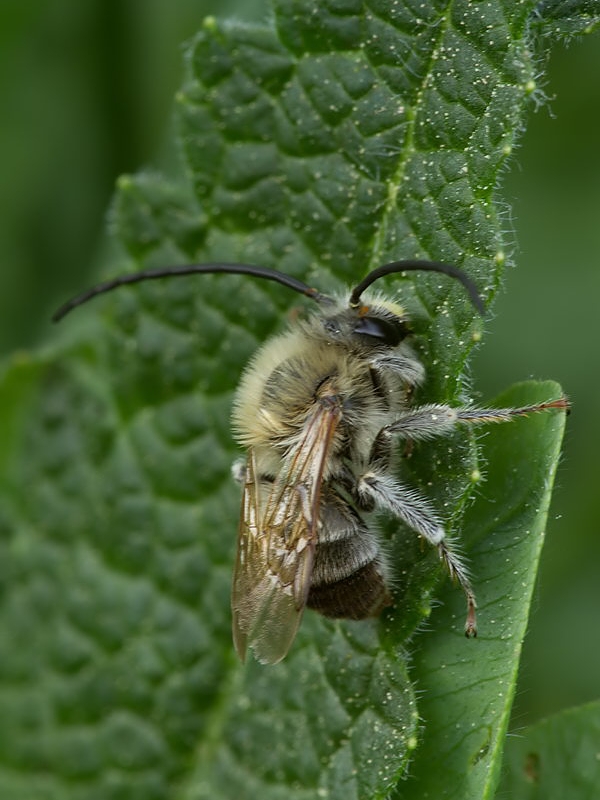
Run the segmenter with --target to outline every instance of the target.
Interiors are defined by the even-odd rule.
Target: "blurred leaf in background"
[[[577,797],[592,800],[597,796],[600,785],[600,760],[598,756],[598,743],[600,739],[600,701],[572,708],[550,716],[507,740],[503,773],[497,797],[513,800],[560,800]]]
[[[33,344],[47,328],[49,298],[59,298],[86,282],[105,227],[105,216],[117,177],[158,159],[170,124],[173,96],[182,76],[182,43],[197,31],[206,13],[230,14],[237,7],[246,20],[261,13],[263,4],[253,0],[235,4],[235,0],[176,0],[172,2],[124,0],[4,0],[0,5],[0,96],[2,112],[0,138],[0,355]]]

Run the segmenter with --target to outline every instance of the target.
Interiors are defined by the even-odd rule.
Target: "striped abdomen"
[[[307,605],[326,616],[336,618],[362,619],[379,614],[383,608],[391,604],[391,597],[387,588],[385,562],[377,537],[366,526],[353,507],[343,500],[332,488],[325,489],[321,502],[319,535]]]

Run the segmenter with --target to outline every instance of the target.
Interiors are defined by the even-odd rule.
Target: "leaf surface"
[[[462,643],[456,631],[463,612],[459,597],[445,590],[441,596],[443,605],[431,615],[432,630],[417,639],[412,673],[423,693],[418,706],[424,725],[423,741],[411,766],[411,779],[399,787],[396,798],[492,798],[494,794],[515,687],[523,638],[525,633],[545,531],[551,492],[564,426],[564,417],[544,414],[489,428],[479,444],[486,478],[464,516],[463,538],[467,542],[478,594],[479,637]],[[551,383],[522,383],[495,400],[493,405],[518,405],[539,402],[560,389]]]
[[[550,415],[517,423],[541,461],[529,483],[535,502],[497,494],[492,474],[471,507],[472,473],[481,464],[474,441],[463,431],[441,443],[418,447],[403,468],[407,481],[422,488],[457,531],[466,507],[466,539],[481,600],[481,625],[493,610],[495,639],[464,642],[460,592],[431,616],[436,629],[418,637],[413,677],[425,692],[419,713],[405,655],[407,640],[428,613],[440,576],[435,554],[421,550],[413,535],[396,530],[390,544],[397,573],[397,607],[381,621],[332,624],[308,613],[289,658],[274,669],[236,663],[230,639],[229,590],[239,499],[229,471],[235,452],[229,429],[230,400],[242,368],[259,343],[282,325],[294,300],[282,289],[240,277],[201,277],[119,291],[99,309],[83,308],[67,320],[53,347],[6,365],[0,386],[3,420],[0,599],[0,795],[15,798],[345,798],[386,797],[402,777],[420,740],[412,781],[422,774],[432,740],[429,725],[441,725],[453,782],[463,763],[478,764],[472,797],[488,796],[496,772],[547,507],[561,421]],[[463,265],[489,303],[497,287],[505,257],[493,194],[520,125],[535,69],[524,34],[534,3],[407,4],[329,0],[311,14],[303,2],[279,2],[272,27],[207,22],[187,52],[187,78],[177,98],[181,168],[168,176],[150,173],[121,179],[111,218],[116,246],[107,273],[192,261],[242,261],[275,267],[328,291],[352,283],[379,264],[405,257],[429,257]],[[463,393],[462,371],[482,327],[460,286],[442,276],[393,283],[412,313],[429,381],[417,400],[458,401]],[[516,442],[512,451],[501,450],[499,484],[510,480],[526,451]],[[465,746],[454,759],[450,721],[459,718]],[[431,680],[442,657],[449,685]],[[546,386],[528,391],[538,399],[558,390]],[[522,568],[524,587],[511,577]],[[436,718],[436,701],[449,713]],[[483,509],[488,493],[498,503]]]
[[[600,739],[600,702],[595,702],[569,709],[551,716],[511,737],[507,742],[505,763],[497,797],[508,796],[517,800],[555,799],[567,797],[577,800],[591,800],[596,796],[600,782],[600,760],[598,756],[598,743]]]

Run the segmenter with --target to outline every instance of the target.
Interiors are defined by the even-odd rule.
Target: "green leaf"
[[[537,7],[535,16],[533,21],[535,26],[545,29],[548,35],[554,37],[571,37],[577,34],[590,33],[600,24],[600,8],[596,0],[543,0]]]
[[[600,739],[600,702],[595,702],[558,713],[510,737],[506,746],[506,762],[497,797],[509,797],[515,800],[542,800],[556,800],[567,797],[573,800],[592,800],[597,794],[600,783],[600,760],[598,756],[598,743]]]
[[[418,707],[425,726],[422,743],[411,766],[411,780],[401,785],[395,797],[405,800],[425,797],[448,798],[492,798],[494,793],[515,686],[520,654],[543,541],[553,480],[564,426],[564,416],[540,415],[489,429],[480,444],[486,478],[474,502],[466,511],[462,536],[469,546],[469,553],[478,591],[480,631],[478,639],[462,643],[453,631],[462,614],[461,598],[445,589],[441,595],[443,606],[431,616],[433,630],[415,640],[413,674],[423,692]],[[559,387],[550,383],[522,383],[494,401],[494,405],[517,405],[534,403],[557,393]]]
[[[285,322],[285,312],[295,301],[282,289],[240,277],[202,277],[120,291],[105,306],[104,318],[89,306],[64,322],[63,337],[53,349],[7,365],[0,386],[3,441],[0,524],[0,795],[15,798],[354,798],[386,797],[396,787],[417,747],[417,757],[398,794],[429,785],[456,797],[489,797],[497,771],[563,420],[548,414],[500,428],[486,438],[489,478],[470,507],[474,473],[480,463],[476,445],[463,431],[436,445],[418,446],[405,468],[406,480],[422,487],[458,531],[465,508],[465,539],[480,595],[482,639],[467,643],[461,634],[464,598],[444,586],[449,603],[431,614],[434,630],[406,642],[427,615],[441,573],[434,553],[420,550],[415,535],[397,530],[390,546],[397,571],[396,608],[381,621],[333,624],[308,613],[288,659],[274,668],[238,664],[232,652],[228,597],[240,497],[229,473],[235,451],[228,425],[232,393],[244,364],[260,342]],[[489,303],[498,285],[504,257],[493,192],[534,87],[526,30],[535,3],[410,5],[329,0],[313,15],[302,2],[279,2],[272,28],[208,21],[188,51],[188,75],[177,100],[182,165],[176,175],[147,174],[121,179],[111,223],[120,248],[111,259],[110,273],[185,261],[238,260],[274,266],[326,290],[339,289],[385,261],[426,256],[463,265]],[[481,325],[460,286],[441,276],[394,283],[413,316],[429,381],[417,400],[461,400],[462,372]],[[416,647],[411,677],[425,693],[417,711],[405,651]],[[531,400],[556,395],[557,386],[522,389]]]

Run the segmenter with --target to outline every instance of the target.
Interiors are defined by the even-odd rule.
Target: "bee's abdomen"
[[[332,490],[326,493],[321,505],[321,524],[307,605],[328,617],[337,618],[362,619],[379,614],[392,601],[386,584],[384,560],[376,535],[370,532],[355,510]]]
[[[308,596],[307,605],[325,616],[333,618],[344,618],[358,620],[377,615],[387,606],[391,604],[391,597],[386,585],[385,579],[376,562],[371,562],[346,576],[330,583],[312,584]]]

